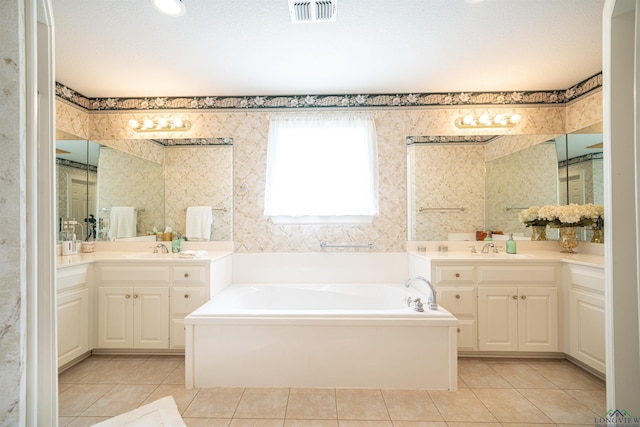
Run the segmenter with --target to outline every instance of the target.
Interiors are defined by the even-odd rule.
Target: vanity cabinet
[[[185,344],[183,318],[209,299],[210,264],[209,260],[200,262],[134,263],[104,263],[96,266],[96,280],[98,292],[98,340],[97,344],[98,348],[147,349],[183,349]]]
[[[572,357],[601,373],[605,374],[605,313],[604,290],[604,269],[580,265],[568,265],[570,280],[568,292],[569,306],[569,345],[568,354]]]
[[[557,352],[559,347],[558,336],[558,296],[557,287],[559,276],[559,266],[551,264],[509,263],[510,264],[478,266],[478,350],[483,351],[516,351],[539,352]]]
[[[90,324],[89,311],[89,281],[90,267],[87,263],[66,267],[57,268],[57,329],[58,351],[58,368],[85,354],[90,350],[89,339]]]

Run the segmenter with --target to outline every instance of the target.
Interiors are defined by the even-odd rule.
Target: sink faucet
[[[492,252],[494,253],[498,253],[498,249],[493,242],[489,242],[484,245],[481,251],[481,253],[489,253],[489,248],[493,248]]]
[[[428,299],[428,306],[430,310],[438,310],[438,306],[436,302],[436,292],[431,284],[428,280],[421,276],[416,276],[409,279],[404,285],[408,288],[414,281],[419,280],[423,281],[429,288],[431,292],[431,296]]]
[[[169,252],[168,248],[162,243],[158,243],[154,248],[153,253],[158,253],[159,251],[164,254],[168,254]]]

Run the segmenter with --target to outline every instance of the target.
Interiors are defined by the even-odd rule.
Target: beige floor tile
[[[592,411],[600,415],[604,414],[607,410],[606,399],[606,390],[563,390],[577,400]]]
[[[128,385],[118,384],[113,386],[110,390],[93,404],[86,409],[81,415],[86,416],[103,416],[112,417],[127,412],[136,408],[142,404],[145,400],[155,389],[158,385]]]
[[[470,388],[511,388],[511,385],[488,364],[467,364],[467,365],[458,365],[458,374]]]
[[[182,415],[186,418],[192,417],[227,418],[232,418],[243,393],[244,389],[240,388],[207,388],[205,389],[200,389],[192,401]]]
[[[482,402],[499,422],[530,422],[532,421],[544,423],[553,423],[548,417],[516,390],[512,389],[474,389],[473,392]]]
[[[68,388],[72,386],[75,383],[58,383],[58,392],[59,394],[63,392]]]
[[[381,390],[347,389],[336,389],[337,412],[339,420],[390,420],[382,395]]]
[[[502,423],[502,427],[554,427],[557,425],[554,423],[544,423],[540,424],[536,423]]]
[[[198,389],[188,389],[183,385],[173,385],[167,384],[165,385],[159,385],[145,400],[142,404],[145,405],[167,396],[171,396],[174,398],[177,408],[181,415],[184,412],[198,392]]]
[[[605,389],[605,383],[576,366],[568,362],[558,362],[554,363],[548,362],[541,362],[530,362],[529,365],[538,372],[561,389]]]
[[[110,384],[74,384],[59,393],[59,416],[78,416],[111,390],[115,386]]]
[[[549,417],[553,421],[557,423],[574,424],[582,424],[591,423],[593,426],[593,421],[596,414],[564,391],[553,389],[519,389],[520,392],[532,403]]]
[[[446,427],[449,425],[445,422],[421,421],[392,421],[394,427]]]
[[[366,421],[362,420],[339,420],[338,423],[339,427],[393,427],[392,421],[378,421],[370,420]]]
[[[229,427],[283,427],[284,423],[284,420],[266,419],[232,419]]]
[[[476,364],[480,364],[487,365],[486,360],[485,358],[477,357],[459,357],[458,360],[458,365]]]
[[[183,420],[188,427],[228,427],[232,419],[208,418],[183,418]]]
[[[152,358],[152,359],[147,360],[122,379],[121,384],[161,384],[176,368],[181,362],[175,358],[161,359]]]
[[[493,364],[490,366],[514,388],[556,388],[556,386],[535,370],[524,363],[507,363],[503,364]]]
[[[91,356],[78,364],[66,370],[58,375],[58,383],[75,383],[80,382],[80,380],[107,361],[112,359],[111,357]]]
[[[71,423],[66,426],[69,427],[90,427],[98,423],[106,420],[111,417],[76,417]]]
[[[314,389],[292,388],[289,394],[288,403],[286,411],[286,418],[301,420],[314,420],[337,419],[335,389]]]
[[[382,390],[383,397],[385,401],[391,420],[420,421],[441,421],[443,420],[427,392],[423,390]]]
[[[63,416],[58,418],[58,427],[64,427],[71,423],[75,418],[74,416],[66,417]]]
[[[448,422],[447,425],[449,427],[500,427],[503,425],[500,423],[491,423],[469,422]]]
[[[289,388],[247,388],[244,393],[237,408],[233,418],[279,419],[284,419],[286,410],[289,393]]]
[[[96,367],[84,377],[82,378],[81,382],[86,383],[108,383],[115,384],[119,383],[129,375],[136,369],[146,362],[147,358],[124,358],[121,357],[108,360]]]
[[[429,394],[435,405],[445,421],[460,422],[495,422],[497,421],[480,400],[475,395],[470,389],[463,389],[456,392],[442,391],[429,391]]]
[[[469,387],[459,375],[458,376],[458,389],[463,388],[469,388]]]
[[[297,420],[285,419],[284,427],[338,427],[338,420]]]
[[[163,384],[174,384],[179,385],[177,384],[184,385],[185,383],[185,366],[184,362],[181,362],[168,376],[163,382]]]

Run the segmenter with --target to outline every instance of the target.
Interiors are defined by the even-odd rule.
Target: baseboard
[[[145,356],[163,355],[184,356],[185,352],[184,349],[173,350],[169,349],[93,349],[92,352],[93,355],[147,355]]]

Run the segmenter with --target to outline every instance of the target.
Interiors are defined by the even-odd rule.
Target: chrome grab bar
[[[365,245],[330,245],[325,242],[320,242],[320,247],[321,249],[330,248],[364,248],[373,249],[374,245],[373,243],[369,243]]]

